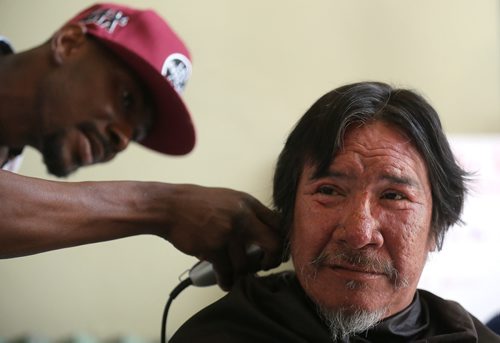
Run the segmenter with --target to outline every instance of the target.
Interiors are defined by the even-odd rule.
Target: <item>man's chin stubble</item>
[[[369,311],[354,307],[349,308],[329,309],[318,304],[316,306],[319,315],[329,330],[330,336],[333,342],[368,330],[373,327],[382,320],[386,312],[385,308],[380,309],[373,311]]]

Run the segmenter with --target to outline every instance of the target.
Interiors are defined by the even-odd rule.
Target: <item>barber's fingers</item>
[[[225,290],[229,290],[237,279],[243,275],[260,270],[260,264],[258,261],[252,265],[252,260],[248,254],[241,236],[233,238],[227,245],[227,250],[219,254],[214,263],[214,268],[219,286]]]
[[[218,284],[222,289],[226,290],[230,289],[238,278],[249,273],[254,273],[262,269],[260,258],[261,256],[260,251],[249,252],[250,247],[245,244],[240,236],[232,240],[227,247],[227,251],[219,255],[214,261],[214,270],[216,271]]]
[[[224,252],[219,252],[216,256],[212,258],[211,262],[213,266],[214,270],[216,274],[216,278],[217,282],[221,289],[226,291],[230,290],[234,282],[232,264],[227,251],[222,251]]]
[[[254,198],[250,203],[250,206],[259,220],[264,224],[274,231],[281,233],[281,226],[280,228],[281,218],[277,212],[273,211]]]
[[[282,237],[282,233],[279,225],[281,221],[279,215],[266,207],[256,200],[252,202],[251,207],[255,215],[246,217],[239,222],[240,227],[239,233],[244,235],[245,243],[247,248],[251,244],[256,244],[262,249],[263,253],[261,264],[261,269],[267,270],[276,267],[282,262],[283,256],[283,249],[284,241]]]
[[[228,246],[228,255],[231,262],[232,269],[233,275],[234,280],[240,276],[247,273],[254,272],[260,270],[260,264],[252,266],[250,257],[248,255],[247,250],[241,236],[232,240]]]
[[[262,235],[257,234],[255,239],[251,241],[258,246],[259,246],[262,251],[262,254],[260,262],[260,269],[264,270],[268,270],[276,267],[280,265],[283,261],[283,242],[281,236],[274,232],[266,232],[266,236],[264,239]],[[256,231],[259,231],[258,227],[260,226],[256,225]],[[265,231],[265,228],[261,229]]]
[[[280,227],[281,218],[278,214],[272,211],[250,195],[246,195],[240,207],[242,211],[234,217],[231,224],[232,226],[230,233],[226,238],[225,244],[216,252],[211,256],[211,260],[217,273],[218,282],[221,288],[228,290],[237,278],[244,274],[257,271],[262,269],[267,270],[276,267],[282,262],[283,254],[283,243],[282,234]],[[252,245],[258,245],[262,251],[258,259],[248,256],[247,249]]]

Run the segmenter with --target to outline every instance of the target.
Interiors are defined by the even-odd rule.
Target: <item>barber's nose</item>
[[[375,249],[383,245],[383,238],[379,228],[378,220],[373,216],[371,203],[368,196],[363,196],[352,200],[347,208],[345,209],[343,218],[333,233],[333,237],[337,242],[348,246],[353,249],[361,249],[370,247]]]
[[[115,125],[113,124],[108,126],[108,132],[110,140],[116,152],[119,152],[125,149],[128,145],[132,137],[132,130],[125,126],[121,125]]]

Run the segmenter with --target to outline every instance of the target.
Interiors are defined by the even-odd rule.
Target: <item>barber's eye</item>
[[[133,107],[134,103],[134,98],[131,92],[125,90],[122,92],[121,99],[122,105],[124,109],[129,110]]]

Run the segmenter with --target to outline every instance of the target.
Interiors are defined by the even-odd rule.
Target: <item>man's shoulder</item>
[[[303,297],[302,290],[299,285],[294,272],[286,271],[285,272],[275,273],[263,276],[253,275],[249,275],[242,277],[236,281],[233,287],[225,296],[206,308],[208,311],[212,312],[245,308],[247,312],[252,310],[257,311],[267,311],[266,307],[271,303],[274,304],[285,300],[288,302],[294,299],[300,299]]]
[[[196,341],[213,342],[275,342],[279,341],[294,342],[304,342],[303,337],[309,337],[307,341],[322,342],[328,339],[328,334],[309,301],[303,293],[293,272],[283,272],[264,276],[247,276],[238,280],[231,291],[219,300],[203,309],[186,322],[176,333],[171,342],[175,343]]]
[[[476,338],[478,342],[500,342],[500,337],[490,330],[484,324],[457,302],[444,299],[437,295],[425,290],[419,289],[419,296],[427,308],[430,315],[430,329],[437,335],[444,335],[447,333],[454,333],[457,337],[458,342],[458,335],[468,336]]]

